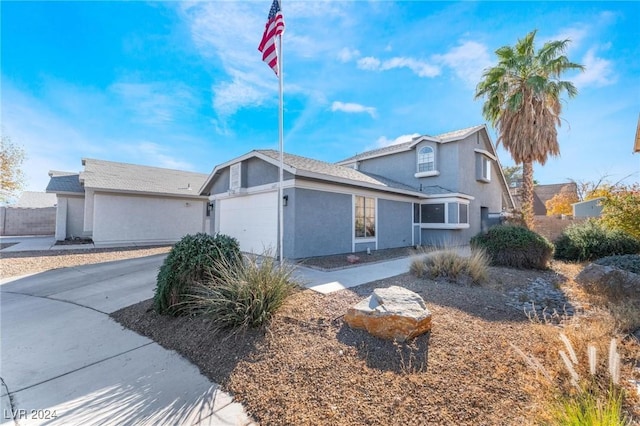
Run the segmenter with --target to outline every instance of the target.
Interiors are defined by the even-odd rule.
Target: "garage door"
[[[239,241],[241,251],[261,254],[265,249],[270,248],[275,252],[277,245],[277,192],[270,192],[219,200],[220,208],[219,232],[235,237]]]

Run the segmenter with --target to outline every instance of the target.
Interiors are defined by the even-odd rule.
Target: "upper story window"
[[[440,175],[436,168],[436,162],[435,149],[430,146],[424,146],[417,150],[417,171],[415,174],[415,178],[434,176]]]
[[[427,146],[420,149],[418,153],[418,172],[427,172],[435,170],[435,160],[434,151],[432,147]]]
[[[491,175],[492,161],[497,161],[496,157],[492,154],[485,150],[479,149],[475,149],[476,154],[476,180],[481,182],[488,183],[491,181]]]
[[[241,163],[236,163],[230,166],[230,176],[229,189],[231,190],[235,190],[240,188],[241,184]]]

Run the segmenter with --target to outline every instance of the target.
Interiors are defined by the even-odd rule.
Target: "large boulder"
[[[398,286],[375,289],[371,295],[348,310],[344,318],[348,325],[354,328],[364,329],[373,335],[385,339],[394,339],[402,342],[427,332],[431,329],[431,314],[427,308],[422,297],[414,292]]]
[[[584,286],[587,291],[595,293],[604,294],[609,296],[628,297],[640,297],[640,275],[611,266],[606,266],[593,263],[587,266],[577,275],[575,281]]]

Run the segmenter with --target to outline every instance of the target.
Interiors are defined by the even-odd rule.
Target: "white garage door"
[[[270,248],[274,255],[277,245],[277,192],[270,192],[219,200],[220,207],[219,232],[236,238],[239,242],[241,251],[261,254],[265,249]]]

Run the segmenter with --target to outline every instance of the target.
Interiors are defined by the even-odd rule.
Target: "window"
[[[483,156],[482,159],[482,178],[487,179],[485,180],[490,180],[491,176],[491,163],[489,158]]]
[[[437,203],[431,202],[420,205],[421,220],[420,221],[422,229],[465,229],[469,227],[469,208],[468,201],[454,198],[450,198]]]
[[[230,166],[230,178],[229,189],[231,190],[235,190],[240,188],[241,184],[241,163],[237,163]]]
[[[422,223],[445,223],[445,204],[444,203],[440,204],[426,204],[422,205],[421,211],[422,215]]]
[[[420,204],[416,203],[414,203],[413,206],[413,223],[416,224],[420,223]]]
[[[459,204],[459,223],[466,224],[468,224],[468,205],[466,204],[461,204],[463,203]]]
[[[375,237],[375,199],[361,196],[355,196],[355,216],[354,220],[355,224],[355,238],[371,238]]]
[[[418,153],[418,173],[435,171],[435,160],[434,151],[432,147],[427,146],[420,149]]]
[[[490,182],[491,178],[491,158],[483,154],[479,153],[476,159],[476,179],[486,183]]]

